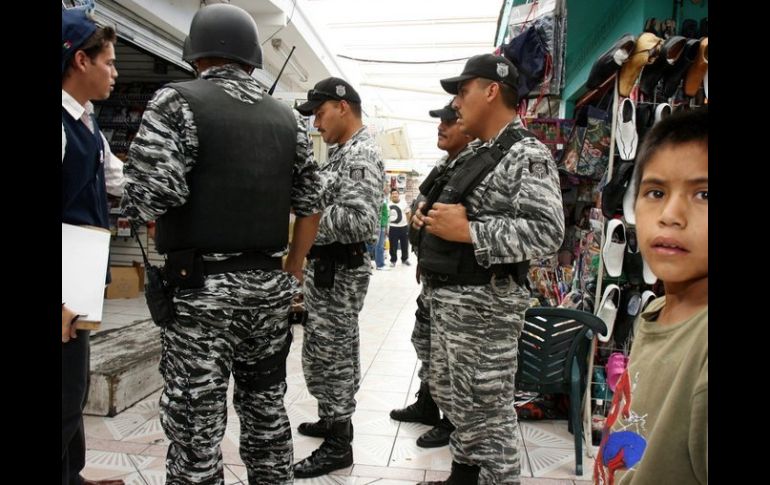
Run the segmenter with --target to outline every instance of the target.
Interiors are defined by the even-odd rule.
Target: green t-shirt
[[[383,202],[381,209],[380,223],[380,227],[387,227],[389,222],[389,206],[387,202]]]
[[[618,383],[607,423],[612,432],[603,437],[602,446],[595,466],[594,484],[608,484],[610,473],[615,473],[614,483],[618,485],[663,484],[689,485],[694,484],[707,484],[708,478],[708,306],[685,321],[676,324],[660,325],[656,320],[665,303],[665,296],[654,300],[640,318],[640,325],[631,351],[628,370]]]

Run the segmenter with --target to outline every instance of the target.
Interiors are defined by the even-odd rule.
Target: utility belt
[[[325,245],[313,245],[310,249],[309,253],[307,257],[312,260],[315,259],[332,261],[338,264],[342,264],[349,268],[355,268],[364,265],[364,256],[366,249],[364,242],[358,242],[347,244],[338,242]]]
[[[314,260],[314,283],[317,288],[330,288],[334,286],[335,269],[338,264],[343,265],[349,269],[356,268],[364,265],[365,261],[366,248],[364,242],[358,242],[347,244],[338,242],[325,245],[313,245],[310,250],[307,259]]]
[[[166,262],[164,270],[169,286],[184,289],[201,288],[204,284],[204,278],[209,275],[254,270],[263,270],[267,271],[278,270],[282,269],[282,259],[278,257],[270,257],[263,252],[251,251],[220,261],[204,261],[202,255],[195,249],[188,249],[179,251],[169,252],[166,256]]]
[[[500,285],[513,282],[522,287],[528,286],[527,275],[529,268],[529,260],[517,263],[493,265],[483,271],[479,271],[467,273],[445,274],[432,272],[421,268],[420,273],[426,280],[427,284],[431,287],[438,287],[454,285],[466,285],[477,286],[491,284],[495,290],[502,289]]]

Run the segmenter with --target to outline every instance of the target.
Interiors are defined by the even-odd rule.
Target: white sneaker
[[[625,227],[620,219],[613,219],[609,221],[602,250],[603,261],[608,275],[612,277],[620,277],[623,267],[623,260],[626,244],[626,240]]]
[[[636,129],[636,109],[634,103],[628,98],[624,98],[620,105],[618,115],[616,134],[616,143],[621,159],[626,160],[632,160],[635,158],[638,141],[638,135]]]
[[[597,315],[607,326],[607,331],[605,335],[598,334],[598,338],[600,342],[608,342],[611,338],[620,301],[620,288],[614,284],[610,284],[605,289],[599,308]]]

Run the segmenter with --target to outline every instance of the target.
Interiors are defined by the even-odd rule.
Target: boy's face
[[[656,276],[666,284],[689,283],[708,277],[708,154],[706,144],[695,142],[675,145],[669,144],[662,147],[655,153],[644,168],[635,209],[638,241],[642,254]]]
[[[83,55],[87,63],[84,81],[88,87],[90,95],[89,99],[94,100],[103,100],[108,98],[114,87],[115,81],[118,75],[115,65],[115,51],[112,43],[109,41],[93,60],[87,57],[83,51]]]

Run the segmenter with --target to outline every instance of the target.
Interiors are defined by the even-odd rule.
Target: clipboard
[[[78,226],[62,223],[62,298],[67,307],[79,315],[76,325],[77,329],[98,329],[102,319],[105,282],[109,259],[110,232],[106,229],[92,226]]]

